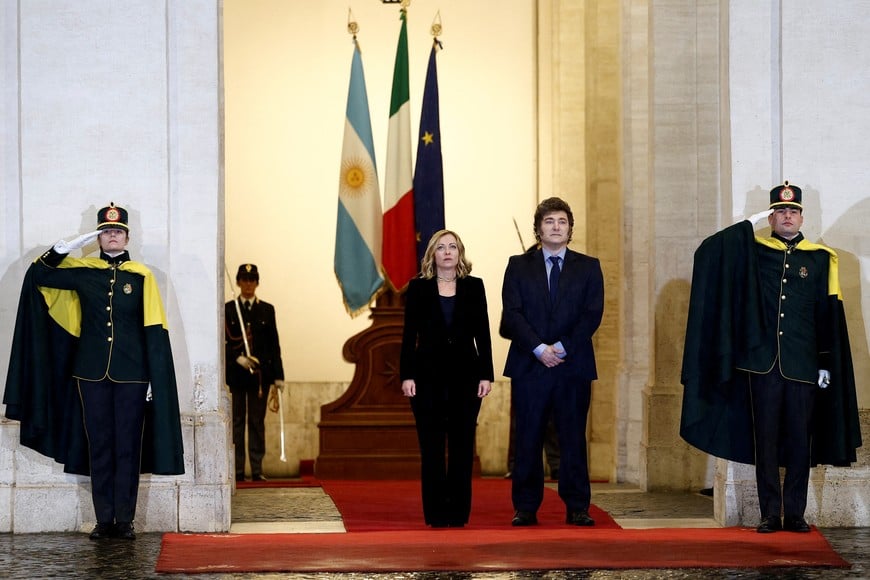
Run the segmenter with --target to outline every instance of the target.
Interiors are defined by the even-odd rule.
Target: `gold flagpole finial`
[[[352,14],[351,7],[348,10],[348,16],[347,29],[348,33],[352,35],[355,40],[356,36],[359,31],[359,26]]]
[[[442,26],[440,14],[440,9],[436,14],[431,27],[430,31],[432,35],[437,41],[437,37],[441,35],[442,31]]]

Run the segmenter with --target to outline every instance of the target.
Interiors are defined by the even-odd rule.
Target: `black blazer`
[[[460,377],[476,384],[481,380],[494,380],[490,330],[484,285],[480,278],[467,276],[456,280],[456,299],[452,326],[448,328],[441,308],[436,279],[415,278],[410,281],[406,294],[405,314],[400,363],[400,380],[413,379],[418,382],[443,376]]]
[[[564,363],[554,368],[558,372],[588,380],[598,379],[592,337],[602,320],[604,301],[603,277],[599,260],[572,250],[567,250],[560,278],[556,304],[551,304],[542,249],[510,257],[505,273],[502,291],[502,315],[499,334],[511,341],[504,372],[508,377],[522,377],[541,367],[533,351],[540,344],[552,344],[561,341],[567,353]]]

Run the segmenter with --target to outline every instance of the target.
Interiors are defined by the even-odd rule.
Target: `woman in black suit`
[[[458,235],[450,230],[440,230],[432,236],[422,259],[420,277],[411,280],[407,291],[400,368],[403,395],[409,397],[415,418],[421,454],[422,499],[425,523],[433,527],[462,527],[468,522],[471,506],[471,484],[476,425],[482,398],[490,392],[493,373],[490,330],[484,286],[481,279],[470,276],[471,264],[466,260],[464,247]]]

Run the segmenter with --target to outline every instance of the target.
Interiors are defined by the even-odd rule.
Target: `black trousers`
[[[519,511],[536,512],[543,501],[544,485],[544,473],[542,455],[547,424],[551,417],[555,424],[561,453],[559,471],[558,493],[569,511],[588,510],[591,498],[586,442],[586,428],[591,396],[591,381],[564,376],[543,366],[526,377],[512,377],[512,394],[516,420],[516,447],[512,480],[512,497],[514,508]]]
[[[79,380],[78,387],[82,403],[84,421],[88,442],[93,503],[98,523],[110,524],[117,522],[130,523],[134,520],[138,493],[147,383],[117,383],[110,381],[87,381]]]
[[[754,428],[756,463],[756,476],[760,510],[762,518],[784,516],[789,517],[803,517],[806,509],[811,457],[811,423],[816,390],[815,385],[785,379],[777,369],[765,375],[752,374],[750,378]],[[779,466],[785,466],[785,477],[781,486]]]
[[[268,387],[264,386],[260,396],[259,376],[255,374],[242,385],[230,385],[232,400],[233,440],[235,451],[235,468],[237,476],[245,473],[245,430],[247,424],[248,438],[248,456],[250,460],[252,476],[262,475],[262,463],[265,452],[265,417],[267,408],[268,392]]]
[[[558,440],[558,435],[552,415],[548,422],[543,445],[546,462],[550,470],[551,476],[559,470],[560,460],[560,452]],[[508,472],[513,472],[514,467],[516,422],[515,413],[513,409],[513,395],[510,414],[508,457],[507,468]]]
[[[417,381],[417,394],[410,401],[415,418],[421,457],[421,480],[423,511],[426,524],[435,526],[452,525],[463,525],[468,523],[471,509],[473,464],[477,418],[482,401],[477,396],[477,383],[471,384],[467,381],[446,381],[434,382]]]

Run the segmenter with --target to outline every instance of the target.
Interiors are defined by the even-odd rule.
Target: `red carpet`
[[[345,528],[348,532],[402,530],[423,530],[428,529],[423,520],[420,482],[412,480],[362,481],[321,481],[322,488],[332,499],[341,515]],[[511,480],[487,478],[474,478],[472,492],[472,508],[468,528],[508,528],[514,512],[511,501]],[[538,512],[539,527],[571,527],[565,524],[565,506],[554,490],[545,487],[544,501]],[[596,528],[618,528],[617,523],[605,512],[591,505],[590,514],[596,522]]]
[[[473,483],[473,505],[470,523],[464,528],[429,529],[423,524],[419,481],[324,481],[320,483],[339,509],[348,534],[165,534],[155,570],[162,573],[253,572],[371,572],[539,570],[689,568],[848,567],[817,530],[807,534],[782,533],[760,534],[748,528],[622,530],[608,514],[596,508],[589,511],[598,524],[591,529],[564,525],[564,507],[556,492],[548,488],[538,516],[541,525],[525,528],[511,528],[510,481],[497,479],[475,479]]]
[[[760,534],[749,528],[635,530],[561,527],[505,528],[480,534],[469,528],[410,531],[389,531],[339,534],[165,534],[155,570],[160,573],[253,572],[364,572],[473,571],[680,568],[849,567],[848,563],[837,555],[818,531],[807,534],[782,533]]]

